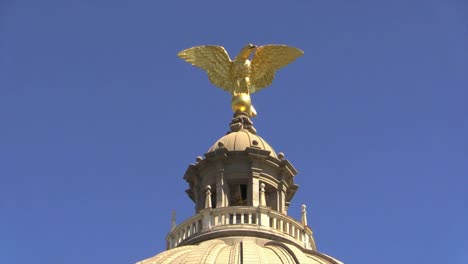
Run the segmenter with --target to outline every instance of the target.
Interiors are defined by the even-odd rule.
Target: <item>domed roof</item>
[[[273,148],[263,139],[259,136],[248,131],[244,129],[235,132],[231,132],[217,140],[213,145],[208,151],[209,152],[215,151],[217,148],[224,147],[229,151],[244,151],[247,147],[258,148],[264,150],[270,151],[270,156],[277,158],[277,155]]]
[[[229,263],[233,264],[250,263],[281,263],[286,264],[290,263],[313,264],[342,264],[342,263],[324,254],[313,251],[302,252],[298,247],[285,243],[264,240],[251,237],[240,237],[236,238],[232,237],[227,239],[216,239],[205,241],[197,245],[189,245],[177,247],[137,263],[138,264],[171,264],[175,263],[182,264],[202,264],[209,263],[218,264],[216,263],[224,264]]]

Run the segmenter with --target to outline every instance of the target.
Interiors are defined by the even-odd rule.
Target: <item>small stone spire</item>
[[[175,229],[176,227],[176,212],[174,209],[171,213],[171,231]]]
[[[301,218],[302,224],[305,226],[307,226],[307,217],[306,206],[304,203],[301,207],[301,213],[302,211]]]
[[[266,206],[265,191],[265,185],[264,183],[260,183],[260,206]]]
[[[208,185],[206,187],[206,191],[205,195],[206,193],[205,202],[205,209],[208,208],[212,208],[211,195],[211,187],[212,186]]]

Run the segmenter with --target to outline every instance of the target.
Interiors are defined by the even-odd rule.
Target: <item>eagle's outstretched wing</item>
[[[276,71],[281,68],[287,65],[293,61],[297,58],[303,55],[303,51],[299,49],[292,47],[284,45],[265,45],[257,48],[254,56],[251,63],[251,71],[252,71],[250,80],[251,82],[250,93],[252,93],[268,86],[272,83]]]
[[[195,66],[196,66],[206,71],[208,75],[210,81],[216,86],[229,91],[231,90],[233,86],[230,77],[230,70],[232,62],[230,59],[228,54],[224,48],[220,46],[197,46],[182,51],[178,53],[178,56],[183,59]]]

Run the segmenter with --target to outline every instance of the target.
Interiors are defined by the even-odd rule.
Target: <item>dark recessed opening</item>
[[[245,184],[231,184],[230,187],[230,200],[229,202],[230,206],[240,206],[247,205],[247,185]]]

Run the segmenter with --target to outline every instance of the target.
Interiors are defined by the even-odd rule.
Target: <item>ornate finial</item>
[[[176,227],[176,212],[174,209],[171,214],[171,231],[175,229]]]
[[[205,209],[208,208],[212,208],[211,195],[211,186],[209,185],[206,186],[205,199]]]
[[[277,155],[279,160],[284,160],[285,156],[283,152],[278,152],[278,154]]]
[[[245,112],[237,112],[233,114],[235,115],[231,121],[230,126],[230,131],[232,132],[236,132],[242,129],[248,130],[251,134],[256,134],[256,130],[253,126],[253,123]]]
[[[265,185],[264,183],[260,183],[260,206],[266,206],[265,191]]]
[[[303,225],[306,226],[307,226],[307,217],[306,206],[304,203],[301,207],[301,220]]]
[[[297,58],[303,55],[303,51],[296,48],[284,45],[267,45],[258,47],[248,43],[240,52],[233,62],[224,48],[220,46],[197,46],[179,52],[178,56],[195,66],[201,68],[207,72],[209,79],[215,86],[219,87],[232,94],[232,108],[235,113],[245,112],[249,118],[257,115],[256,111],[251,103],[250,94],[269,86],[272,82],[276,71],[292,62]],[[252,61],[248,60],[252,53],[254,53]]]

